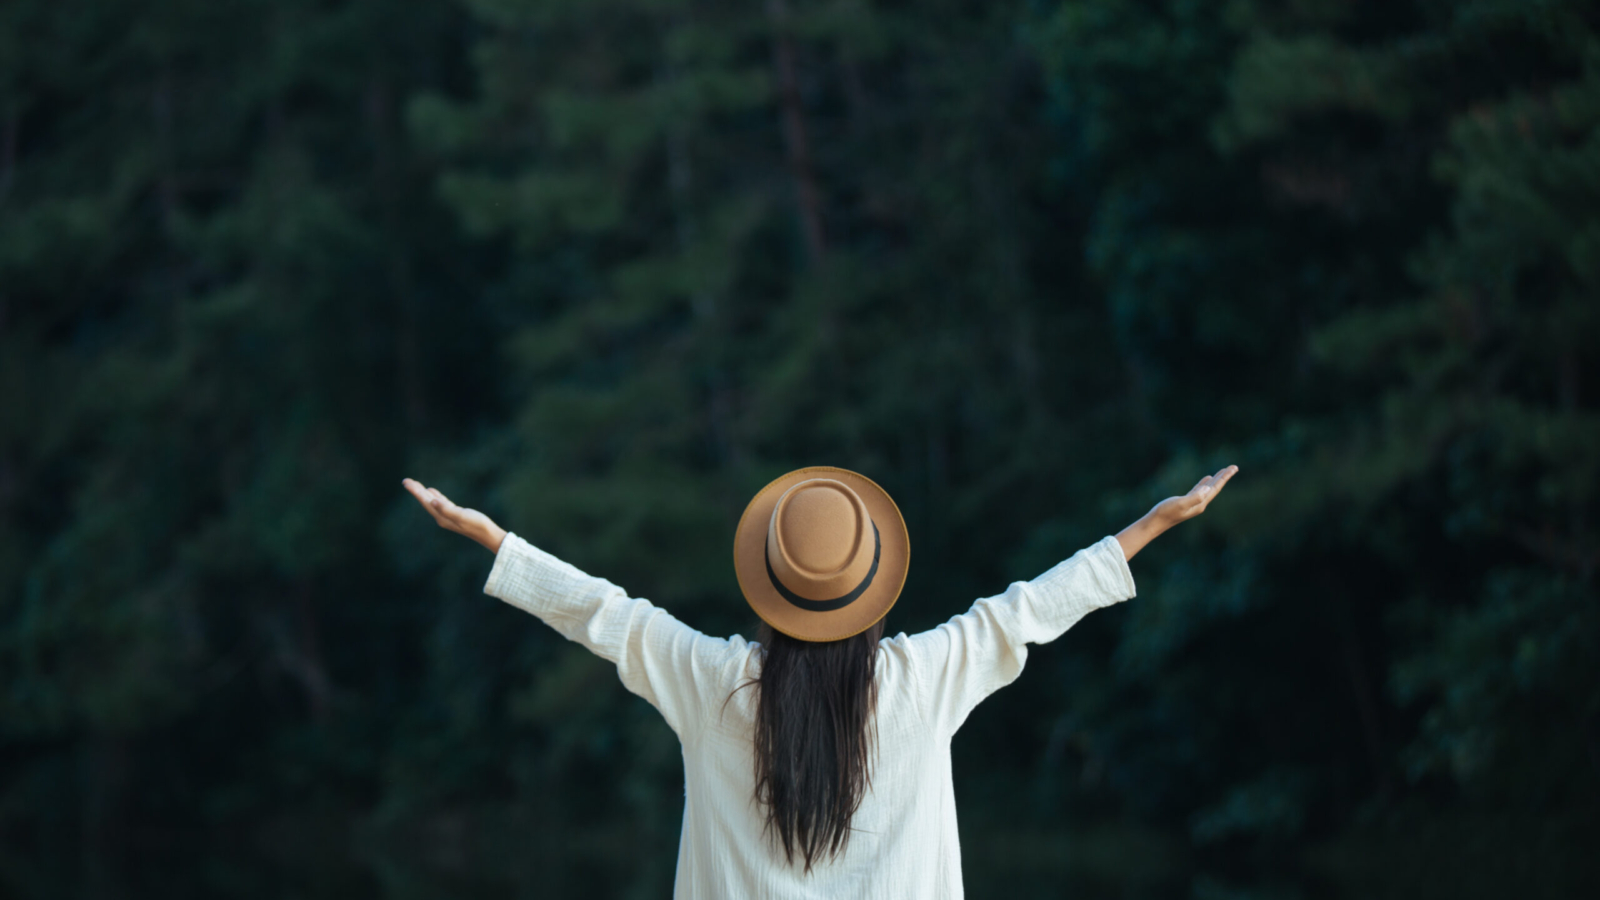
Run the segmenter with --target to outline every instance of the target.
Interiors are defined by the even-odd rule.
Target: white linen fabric
[[[846,851],[806,872],[789,864],[763,830],[764,812],[754,800],[753,750],[754,690],[734,690],[758,674],[763,656],[760,645],[737,636],[723,640],[702,634],[646,600],[631,597],[611,582],[587,574],[509,533],[498,551],[483,591],[542,619],[561,634],[616,664],[622,684],[657,708],[682,742],[686,795],[674,895],[679,900],[711,898],[827,898],[831,900],[940,900],[964,896],[949,748],[952,737],[978,702],[1022,673],[1028,644],[1052,641],[1091,611],[1135,596],[1135,585],[1119,542],[1109,535],[1030,581],[1013,583],[1001,594],[976,601],[970,610],[929,631],[882,639],[876,669],[878,682],[877,735],[871,762],[871,786],[854,818]]]

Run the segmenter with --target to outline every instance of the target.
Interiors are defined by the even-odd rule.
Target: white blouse
[[[1052,641],[1089,612],[1135,596],[1135,585],[1119,542],[1109,535],[1029,582],[1013,582],[1003,594],[976,601],[970,610],[929,631],[882,639],[878,664],[877,738],[870,768],[871,785],[852,821],[852,835],[843,854],[823,860],[808,873],[788,863],[763,833],[764,813],[755,801],[752,750],[754,690],[733,691],[760,671],[761,646],[740,637],[712,638],[686,626],[671,614],[508,534],[497,554],[483,591],[539,617],[563,635],[616,664],[623,685],[656,707],[681,740],[687,797],[676,870],[675,898],[827,898],[831,900],[929,900],[964,896],[949,748],[952,736],[980,700],[1019,677],[1027,656],[1026,644]]]

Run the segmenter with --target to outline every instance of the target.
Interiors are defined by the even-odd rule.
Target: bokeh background
[[[954,745],[967,891],[973,898],[1474,898],[1595,896],[1600,880],[1600,503],[1600,4],[1578,0],[773,0],[693,3],[668,0],[9,0],[0,6],[0,896],[28,898],[665,897],[670,891],[683,794],[675,737],[600,661],[481,591],[490,554],[435,527],[399,488],[409,474],[710,633],[754,633],[728,561],[733,527],[748,497],[775,474],[810,463],[867,472],[898,498],[912,532],[912,572],[889,631],[924,629],[1091,543],[1224,463],[1242,466],[1222,502],[1135,560],[1139,594],[1035,652],[1023,677],[979,708]]]

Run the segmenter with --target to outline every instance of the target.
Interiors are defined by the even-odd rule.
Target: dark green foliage
[[[1385,6],[1301,4],[1286,10],[1237,3],[1219,20],[1187,4],[1069,3],[1048,14],[1040,43],[1063,117],[1079,137],[1073,158],[1100,176],[1090,262],[1147,377],[1138,382],[1174,448],[1207,447],[1201,460],[1181,452],[1162,467],[1174,480],[1225,456],[1250,473],[1219,513],[1165,554],[1118,647],[1127,698],[1170,726],[1169,740],[1199,740],[1211,769],[1188,773],[1195,838],[1298,833],[1425,786],[1516,809],[1593,808],[1600,762],[1600,621],[1595,608],[1594,371],[1579,349],[1597,341],[1594,251],[1600,165],[1594,114],[1600,68],[1594,11],[1582,3]],[[1147,690],[1192,713],[1176,723]],[[1143,104],[1133,116],[1126,104],[1142,95],[1182,101]]]
[[[306,890],[333,895],[485,892],[416,877],[445,870],[533,894],[596,880],[602,894],[661,896],[670,880],[683,791],[674,736],[604,665],[479,592],[490,558],[410,508],[397,483],[409,473],[710,632],[753,632],[727,561],[734,522],[755,489],[798,464],[842,464],[877,478],[899,501],[914,537],[913,571],[888,631],[925,628],[1102,536],[1226,461],[1243,467],[1223,503],[1135,561],[1139,599],[1091,617],[976,713],[955,745],[970,894],[1011,896],[1068,878],[1089,894],[1245,896],[1241,871],[1307,848],[1357,894],[1404,868],[1393,835],[1436,859],[1524,834],[1553,895],[1595,873],[1570,861],[1591,841],[1600,784],[1600,613],[1595,589],[1600,312],[1600,14],[1582,0],[922,3],[513,0],[13,3],[0,5],[0,865],[0,893],[47,894],[64,881],[101,891],[150,848],[225,835],[377,862]],[[236,885],[223,865],[168,884],[162,894],[290,891]],[[1441,881],[1491,897],[1542,890],[1491,877]]]

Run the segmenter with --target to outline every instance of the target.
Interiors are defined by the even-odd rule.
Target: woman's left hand
[[[1213,474],[1201,478],[1187,494],[1164,499],[1142,517],[1116,535],[1126,559],[1130,559],[1152,540],[1173,526],[1201,514],[1238,470],[1237,465],[1229,465]]]
[[[405,478],[401,482],[441,527],[470,538],[497,554],[506,534],[505,530],[501,528],[482,512],[456,505],[436,488],[428,488],[413,479]]]
[[[1238,466],[1230,465],[1213,474],[1202,477],[1190,491],[1184,495],[1171,497],[1159,503],[1152,509],[1151,514],[1159,518],[1168,527],[1200,515],[1238,470]]]

